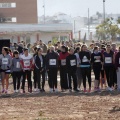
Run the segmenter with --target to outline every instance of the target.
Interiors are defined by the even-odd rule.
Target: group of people
[[[9,81],[10,74],[11,74],[13,81],[13,88],[15,93],[20,92],[21,88],[22,89],[22,93],[25,93],[25,82],[27,78],[28,86],[28,92],[32,93],[33,89],[36,92],[45,92],[45,86],[46,76],[48,76],[48,80],[49,90],[51,93],[54,92],[58,92],[58,82],[57,78],[58,74],[58,70],[60,73],[60,83],[61,91],[63,92],[67,90],[69,90],[69,92],[75,91],[76,92],[82,91],[86,93],[87,92],[91,92],[92,88],[92,83],[91,74],[93,71],[95,78],[93,91],[98,92],[102,89],[103,89],[103,85],[105,85],[105,89],[109,91],[117,90],[120,91],[120,46],[117,50],[117,48],[116,44],[110,43],[106,43],[103,41],[97,42],[99,43],[92,42],[89,47],[84,43],[73,43],[72,41],[62,42],[58,42],[57,44],[53,45],[52,46],[51,41],[48,42],[48,46],[47,51],[46,49],[42,47],[45,46],[40,39],[39,44],[35,44],[33,48],[34,53],[32,55],[29,51],[29,48],[25,46],[21,46],[21,42],[20,45],[15,49],[11,50],[7,47],[3,47],[2,49],[2,53],[0,56],[0,68],[2,87],[2,93],[8,93]],[[32,75],[33,73],[33,78],[34,82],[32,82]],[[43,51],[46,51],[46,53],[47,54],[43,54]],[[88,80],[88,85],[86,84],[87,82]],[[82,88],[82,84],[83,82],[83,86]]]

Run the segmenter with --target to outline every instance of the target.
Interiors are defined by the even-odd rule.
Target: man
[[[55,52],[55,48],[53,45],[51,48],[50,46],[50,51],[46,56],[46,68],[48,72],[49,82],[50,92],[52,93],[55,89],[55,92],[58,92],[57,85],[57,77],[58,63],[58,57],[59,57],[57,52]]]

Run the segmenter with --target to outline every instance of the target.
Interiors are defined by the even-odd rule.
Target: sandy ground
[[[0,120],[120,120],[120,94],[116,91],[110,93],[110,92],[103,91],[99,93],[93,93],[95,92],[89,93],[73,93],[75,92],[69,93],[70,92],[62,93],[48,93],[50,92],[42,93],[31,93],[20,94],[22,93],[17,94],[13,94],[12,91],[13,87],[11,83],[10,85],[10,89],[9,94],[5,95],[6,94],[1,94],[0,97]],[[47,92],[48,90],[48,85],[46,88]]]

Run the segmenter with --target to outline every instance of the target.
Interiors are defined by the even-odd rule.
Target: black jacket
[[[76,59],[76,56],[74,54],[72,55],[67,56],[66,60],[67,70],[68,72],[76,72],[77,69],[77,59]],[[72,64],[71,63],[72,62]],[[73,64],[73,65],[72,65]]]
[[[45,57],[42,55],[43,63],[41,63],[40,57],[37,55],[35,56],[35,69],[39,69],[41,71],[43,69],[45,70]],[[41,65],[42,64],[42,65]]]

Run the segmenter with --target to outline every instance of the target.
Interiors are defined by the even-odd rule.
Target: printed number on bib
[[[105,57],[105,63],[112,63],[112,58],[110,57]]]
[[[30,65],[30,61],[24,61],[24,65],[25,67],[29,67]]]
[[[61,61],[61,65],[64,66],[66,65],[66,59],[62,60]]]
[[[50,59],[49,61],[49,65],[56,65],[56,59]]]
[[[8,62],[8,58],[2,58],[2,64],[6,64],[7,66]]]
[[[20,68],[20,62],[17,62],[16,64],[16,68]]]
[[[76,64],[76,60],[70,60],[70,62],[71,66],[75,66]]]
[[[96,59],[95,62],[100,62],[100,56],[94,56],[94,59]]]

